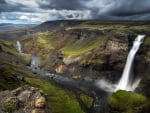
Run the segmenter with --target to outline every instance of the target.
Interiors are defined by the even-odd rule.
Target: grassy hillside
[[[97,39],[93,40],[92,40],[89,38],[81,40],[77,40],[76,42],[76,40],[72,40],[68,41],[68,42],[61,50],[62,53],[67,56],[76,56],[84,54],[99,47],[101,47],[105,45],[107,38],[105,37],[98,37]]]
[[[12,45],[12,42],[7,41],[3,40],[0,40],[1,49],[0,52],[0,91],[7,90],[11,90],[21,86],[27,84],[31,86],[36,87],[40,89],[46,94],[47,94],[48,100],[48,105],[53,113],[84,113],[84,112],[81,108],[74,94],[71,92],[58,87],[51,83],[39,77],[24,66],[29,62],[26,62],[24,55],[21,55],[17,53],[17,52]],[[83,94],[85,99],[85,101],[87,97],[88,99],[86,100],[91,101],[93,99]],[[13,60],[16,59],[18,60]]]

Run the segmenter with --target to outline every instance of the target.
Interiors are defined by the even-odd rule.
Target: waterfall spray
[[[130,84],[131,80],[130,82],[130,77],[132,76],[131,74],[133,62],[136,54],[139,49],[140,46],[143,42],[145,35],[138,35],[133,44],[133,46],[129,53],[128,57],[127,58],[126,64],[124,69],[123,72],[122,76],[116,88],[116,91],[122,89],[120,90],[134,91],[132,90],[136,88],[134,87],[137,87],[140,81],[136,82],[131,85]]]

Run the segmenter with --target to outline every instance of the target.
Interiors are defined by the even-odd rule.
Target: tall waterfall
[[[16,48],[20,54],[21,52],[22,54],[22,49],[21,45],[19,41],[16,41]]]
[[[133,81],[130,80],[132,69],[132,65],[136,54],[140,47],[140,46],[143,42],[145,35],[138,35],[136,39],[134,41],[132,49],[131,49],[127,58],[126,64],[124,69],[123,72],[122,76],[116,88],[116,91],[121,89],[122,90],[133,91],[135,88],[136,85],[136,88],[139,82],[136,82],[132,84],[129,84]]]

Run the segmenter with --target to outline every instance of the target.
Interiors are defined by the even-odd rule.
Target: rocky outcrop
[[[65,72],[66,68],[66,66],[61,64],[61,66],[60,64],[57,68],[56,66],[55,72],[61,74],[63,74]]]
[[[26,86],[22,87],[21,87],[11,91],[4,91],[0,92],[0,111],[3,111],[0,113],[50,113],[50,111],[47,105],[47,101],[46,96],[42,91],[37,88]]]
[[[109,40],[108,41],[106,47],[106,49],[114,51],[123,51],[121,50],[127,51],[128,49],[128,43],[123,42],[119,40],[113,39]]]

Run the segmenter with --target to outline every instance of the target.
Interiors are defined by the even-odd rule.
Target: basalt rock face
[[[149,42],[150,38],[148,36],[145,40],[144,44],[142,46],[137,57],[136,56],[135,69],[136,74],[135,72],[135,74],[142,77],[142,81],[141,81],[140,85],[137,90],[138,91],[144,94],[145,96],[146,94],[146,97],[150,99],[150,95],[149,91],[150,92],[149,88],[150,84],[150,46],[148,42]]]
[[[73,74],[77,73],[78,74],[72,76],[80,76],[84,78],[84,79],[89,78],[97,79],[98,78],[104,78],[108,79],[112,81],[117,81],[119,77],[120,77],[125,64],[126,58],[128,54],[129,46],[128,38],[123,39],[123,40],[118,38],[107,35],[105,38],[105,40],[104,45],[97,47],[94,49],[88,52],[83,55],[81,55],[73,57],[64,57],[63,59],[63,63],[68,66],[68,73]],[[95,36],[93,33],[93,37],[98,35],[98,37],[102,37],[101,36],[100,34],[99,36],[97,32]],[[91,37],[88,34],[89,38]]]
[[[48,107],[47,106],[47,101],[46,97],[42,91],[36,88],[27,86],[23,86],[25,87],[21,87],[11,91],[4,91],[0,92],[0,109],[1,113],[50,113],[50,111]]]

